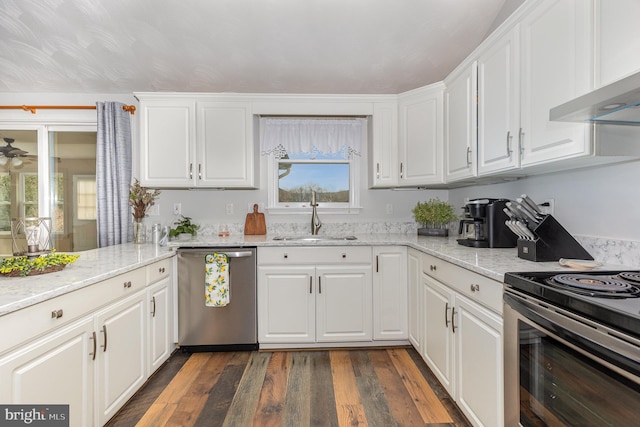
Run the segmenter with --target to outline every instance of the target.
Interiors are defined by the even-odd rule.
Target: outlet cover
[[[174,203],[173,206],[173,214],[175,215],[179,215],[182,213],[181,210],[181,203]]]
[[[234,209],[234,207],[232,203],[228,203],[227,205],[226,203],[226,214],[229,215],[233,215]]]

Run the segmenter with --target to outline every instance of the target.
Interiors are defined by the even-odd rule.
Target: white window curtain
[[[282,158],[288,153],[299,153],[312,154],[318,152],[325,154],[334,154],[342,152],[346,158],[353,154],[360,155],[363,137],[363,130],[366,125],[366,120],[361,118],[329,119],[299,118],[261,118],[261,124],[262,130],[261,153],[265,155],[273,154],[278,158]]]

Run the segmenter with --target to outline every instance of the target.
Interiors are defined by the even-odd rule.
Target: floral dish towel
[[[205,256],[205,305],[215,307],[223,307],[229,304],[230,300],[229,277],[229,257],[224,253],[214,252]]]

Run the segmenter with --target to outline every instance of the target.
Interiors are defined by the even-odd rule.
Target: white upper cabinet
[[[370,119],[369,156],[369,188],[386,188],[398,186],[398,107],[396,102],[385,102],[383,103],[375,103],[373,109],[373,115]]]
[[[519,140],[520,119],[519,78],[519,65],[518,61],[519,45],[519,34],[517,26],[500,38],[478,56],[478,175],[520,168]]]
[[[398,103],[400,123],[399,144],[399,186],[416,186],[443,183],[443,131],[444,115],[443,100],[444,86],[441,82],[401,94]]]
[[[255,153],[258,149],[254,147],[253,132],[253,122],[250,103],[242,102],[198,102],[196,106],[197,110],[197,166],[198,172],[196,184],[200,186],[211,187],[233,188],[254,187],[254,173]]]
[[[521,36],[520,68],[521,72],[521,162],[523,167],[561,159],[590,155],[592,146],[588,125],[571,123],[549,121],[549,109],[587,92],[593,88],[592,78],[593,60],[592,54],[593,32],[590,24],[593,11],[591,3],[583,0],[543,0],[536,3],[534,8],[526,13],[520,22]]]
[[[444,93],[445,117],[445,149],[446,181],[450,182],[473,177],[477,174],[476,150],[477,144],[477,106],[476,102],[477,70],[477,64],[475,61],[456,70],[445,81],[446,88]]]
[[[636,0],[597,0],[595,14],[596,56],[595,83],[596,87],[603,86],[640,70],[640,37],[638,33],[638,26],[640,18],[640,2]]]
[[[195,112],[195,101],[182,99],[160,100],[149,100],[141,99],[140,118],[140,180],[142,185],[168,187],[190,187],[194,185],[195,181],[193,177],[193,160],[195,156],[196,137]]]
[[[210,99],[205,96],[197,97],[161,95],[135,94],[140,100],[140,171],[142,184],[153,187],[176,188],[206,187],[213,188],[253,188],[256,184],[255,172],[257,148],[254,147],[254,124],[250,102]]]

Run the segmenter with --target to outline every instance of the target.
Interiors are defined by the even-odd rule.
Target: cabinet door
[[[398,185],[398,111],[396,103],[376,103],[374,106],[374,112],[371,120],[372,126],[372,134],[370,138],[370,153],[369,188],[380,188],[393,187]]]
[[[141,167],[141,180],[142,185],[154,187],[191,187],[195,185],[194,165],[196,136],[195,116],[195,102],[177,99],[168,101],[158,100],[140,102],[140,146],[139,159]]]
[[[232,102],[197,102],[198,130],[198,141],[197,160],[194,165],[196,173],[198,186],[209,187],[236,187],[245,188],[254,187],[254,156],[253,123],[250,103]]]
[[[455,303],[456,343],[457,404],[474,425],[485,426],[503,426],[504,414],[502,328],[502,321],[499,317],[480,306],[476,303],[458,295]]]
[[[372,311],[371,270],[370,266],[363,267],[357,266],[320,266],[316,268],[317,277],[316,308],[316,340],[319,342],[368,341],[372,340]]]
[[[423,338],[423,330],[424,326],[420,318],[421,314],[424,310],[422,296],[424,292],[421,282],[421,270],[420,253],[414,249],[409,249],[407,257],[407,271],[408,293],[408,336],[409,340],[419,354],[423,354],[422,344]]]
[[[156,371],[169,357],[172,351],[171,316],[170,278],[165,278],[147,289],[147,301],[149,308],[147,311],[149,314],[148,335],[149,375]]]
[[[295,267],[287,266],[260,266],[258,270],[258,338],[260,343],[315,343],[315,268],[306,266]]]
[[[97,377],[96,416],[98,425],[104,425],[127,401],[142,385],[146,379],[146,340],[145,334],[146,330],[145,291],[143,290],[121,301],[115,303],[96,315],[96,331],[98,331]]]
[[[407,322],[407,260],[405,247],[392,247],[374,248],[373,297],[373,320],[374,340],[404,340],[408,339]]]
[[[443,127],[444,123],[443,110],[443,97],[444,85],[437,84],[405,97],[401,97],[399,102],[400,118],[400,176],[399,185],[404,186],[438,184],[443,182]]]
[[[637,33],[638,22],[640,15],[640,3],[636,0],[618,0],[614,1],[604,0],[597,0],[596,5],[595,17],[596,31],[596,87],[603,86],[633,73],[640,71],[640,38]]]
[[[478,57],[478,175],[513,169],[520,167],[520,156],[518,142],[518,135],[520,124],[518,61],[519,41],[517,28],[507,33],[494,43]]]
[[[68,404],[71,427],[81,427],[93,425],[94,367],[93,357],[94,351],[93,317],[88,317],[77,321],[0,358],[0,402],[7,404]]]
[[[445,81],[446,86],[445,95],[445,116],[446,178],[448,182],[459,180],[475,176],[477,172],[476,154],[477,140],[477,107],[476,103],[477,89],[476,64],[475,62],[449,80]]]
[[[543,0],[525,16],[521,23],[521,121],[522,125],[521,144],[521,162],[523,166],[548,162],[552,160],[588,155],[591,151],[589,125],[549,121],[549,109],[588,92],[593,86],[591,77],[593,62],[591,50],[593,37],[590,25],[592,13],[591,2],[580,0]]]
[[[426,304],[425,309],[425,341],[423,357],[435,375],[451,396],[455,398],[454,381],[454,337],[452,331],[451,315],[454,309],[454,292],[427,275],[422,274],[422,282],[424,287]]]

